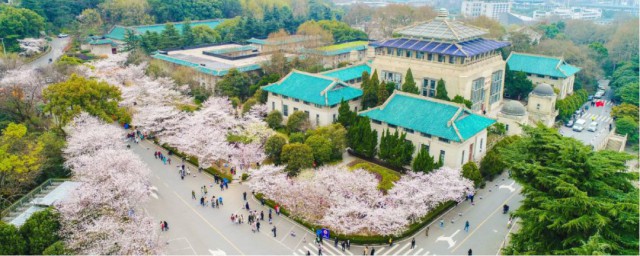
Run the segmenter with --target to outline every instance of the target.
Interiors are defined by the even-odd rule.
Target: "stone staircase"
[[[65,181],[63,180],[50,180],[52,179],[46,181],[42,184],[31,191],[6,209],[2,211],[2,216],[1,220],[7,224],[31,207],[36,202],[44,197]]]

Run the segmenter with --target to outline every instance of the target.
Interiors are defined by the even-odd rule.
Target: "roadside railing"
[[[15,202],[3,210],[0,214],[0,219],[9,216],[11,212],[12,212],[26,204],[30,202],[35,198],[36,198],[38,194],[44,190],[55,182],[63,182],[69,180],[67,179],[52,178],[47,180],[35,188]]]

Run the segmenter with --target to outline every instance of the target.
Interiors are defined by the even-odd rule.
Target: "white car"
[[[594,98],[598,99],[602,98],[603,94],[604,96],[604,91],[598,91],[594,96]]]
[[[592,121],[594,122],[591,122],[587,130],[591,132],[596,132],[598,127],[598,122]]]
[[[58,38],[66,38],[70,35],[62,33],[58,35]]]
[[[583,130],[586,123],[586,120],[582,119],[578,119],[574,124],[572,128],[573,131],[580,132]]]

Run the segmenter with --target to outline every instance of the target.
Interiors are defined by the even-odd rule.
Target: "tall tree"
[[[181,42],[181,37],[178,31],[172,23],[166,23],[164,30],[160,33],[161,37],[160,46],[162,49],[175,48],[180,46]]]
[[[439,79],[437,83],[436,92],[435,98],[443,100],[450,101],[447,90],[446,89],[445,83],[443,79]]]
[[[238,97],[243,100],[247,99],[250,95],[249,94],[249,89],[252,83],[251,79],[246,73],[238,71],[237,69],[230,69],[226,75],[217,83],[216,90],[218,94],[230,97]]]
[[[194,43],[195,45],[212,43],[219,42],[221,41],[221,37],[219,33],[215,30],[208,26],[204,25],[197,25],[192,28],[192,32],[194,37]]]
[[[32,135],[28,134],[27,127],[22,124],[10,123],[2,132],[0,136],[0,174],[0,196],[14,200],[23,193],[23,191],[31,187],[39,173],[43,159],[42,156],[44,145],[40,140],[34,139]]]
[[[378,105],[382,105],[388,98],[389,97],[389,93],[384,82],[380,83],[379,80],[377,70],[374,70],[373,77],[375,78],[375,82],[377,85],[377,95]]]
[[[505,79],[505,94],[509,96],[510,99],[520,100],[527,96],[533,89],[533,84],[527,77],[526,73],[520,71],[516,71],[510,70],[509,66],[506,64]]]
[[[419,150],[419,151],[417,155],[414,159],[412,166],[413,171],[417,172],[421,172],[428,173],[432,171],[436,168],[436,164],[434,159],[424,147]]]
[[[195,37],[193,33],[190,21],[186,20],[183,24],[181,37],[182,35],[182,40],[181,45],[184,46],[191,46],[195,45],[196,41]]]
[[[343,100],[342,100],[339,107],[338,111],[338,115],[337,122],[343,125],[344,127],[348,129],[356,120],[356,113],[350,110],[350,107],[348,103]]]
[[[402,86],[402,91],[414,94],[419,94],[419,90],[413,77],[411,69],[409,68],[405,76],[404,82]]]
[[[415,146],[411,142],[406,140],[406,133],[399,134],[397,129],[392,135],[388,130],[382,135],[379,150],[379,158],[385,161],[391,165],[399,168],[405,165],[411,164],[412,156],[415,150]]]
[[[612,151],[595,151],[575,139],[562,136],[557,130],[540,125],[535,128],[524,127],[525,135],[500,152],[504,155],[507,168],[512,171],[512,177],[523,186],[524,204],[514,213],[515,217],[520,218],[521,227],[512,237],[509,245],[504,249],[503,253],[510,254],[636,254],[639,246],[639,232],[638,188],[631,182],[637,180],[636,174],[627,171],[626,163],[633,156]],[[607,246],[592,246],[596,244]]]
[[[378,136],[377,131],[371,128],[369,119],[365,117],[357,117],[355,123],[348,129],[347,138],[348,146],[356,152],[362,154],[367,157],[372,158],[376,155],[376,149],[378,141],[376,136]]]

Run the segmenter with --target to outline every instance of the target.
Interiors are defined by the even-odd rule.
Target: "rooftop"
[[[509,42],[496,41],[488,39],[479,38],[459,43],[450,43],[417,39],[395,38],[397,39],[390,39],[371,43],[372,46],[377,47],[387,47],[426,52],[431,53],[450,55],[461,57],[470,57],[502,48],[510,45]]]
[[[361,63],[363,64],[354,65],[337,69],[327,71],[319,74],[329,77],[336,78],[342,81],[348,81],[362,77],[362,73],[366,71],[370,74],[372,73],[370,65],[366,63]]]
[[[562,78],[566,78],[580,71],[580,68],[568,64],[560,57],[554,57],[522,53],[512,52],[506,60],[510,70],[520,71],[528,73]]]
[[[395,91],[383,105],[359,113],[360,116],[365,116],[373,120],[381,121],[390,124],[457,142],[461,142],[470,138],[484,130],[497,121],[474,113],[470,110],[465,108],[461,105],[453,103],[402,92]]]
[[[306,50],[306,52],[324,55],[327,56],[332,56],[341,54],[348,53],[354,50],[359,51],[367,49],[368,41],[354,41],[350,42],[325,46],[313,49]]]
[[[415,38],[427,40],[433,40],[449,42],[451,41],[458,42],[464,41],[480,37],[481,36],[487,34],[486,30],[474,26],[466,25],[464,23],[457,21],[449,20],[447,11],[441,9],[438,15],[435,19],[428,21],[401,28],[394,32],[402,37],[409,38]]]
[[[262,39],[252,38],[246,41],[253,44],[266,45],[280,45],[284,44],[301,42],[306,41],[311,39],[310,36],[298,35],[291,35],[286,37],[272,38]]]
[[[256,56],[233,60],[216,57],[204,54],[204,52],[224,51],[226,49],[237,49],[243,46],[238,44],[226,44],[222,45],[219,45],[195,48],[191,49],[170,51],[165,54],[158,53],[151,56],[154,58],[159,59],[176,64],[193,68],[200,72],[217,76],[224,76],[230,69],[235,68],[242,72],[257,70],[261,68],[261,64],[270,60],[270,55],[262,55]]]
[[[105,37],[121,41],[125,40],[126,30],[130,29],[134,30],[136,34],[143,34],[148,31],[160,33],[164,30],[166,23],[163,24],[144,25],[138,26],[131,26],[127,27],[123,26],[114,26],[105,36]],[[214,19],[212,20],[191,21],[191,27],[200,25],[204,25],[209,27],[214,28],[224,21],[224,19]],[[172,22],[176,28],[181,34],[182,30],[183,23]]]
[[[294,70],[278,82],[262,87],[263,90],[269,92],[286,96],[296,99],[324,106],[330,106],[338,104],[343,100],[347,101],[362,96],[362,90],[351,87],[335,78],[325,76],[317,74],[313,74]]]
[[[29,203],[29,207],[22,212],[10,221],[10,223],[16,226],[20,226],[25,223],[27,219],[36,212],[37,212],[53,205],[68,196],[70,192],[76,189],[80,184],[79,182],[66,181],[56,187],[51,191],[47,193],[42,197],[36,198]]]

